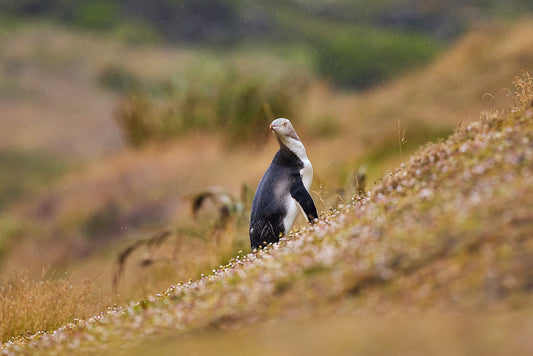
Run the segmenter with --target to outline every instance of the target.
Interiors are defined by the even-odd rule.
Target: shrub
[[[134,91],[125,96],[116,114],[116,119],[131,144],[138,146],[151,141],[163,141],[181,136],[192,131],[222,132],[232,142],[257,140],[267,132],[265,125],[275,117],[280,116],[296,119],[296,106],[308,83],[307,76],[297,71],[287,69],[275,73],[250,70],[234,64],[218,64],[216,65],[204,65],[188,68],[178,76],[158,86],[152,86]]]
[[[341,86],[366,87],[397,74],[402,71],[427,62],[435,52],[435,45],[429,37],[419,34],[413,34],[380,30],[375,29],[364,31],[343,31],[339,36],[329,37],[318,36],[317,51],[317,69],[319,73]]]
[[[117,23],[118,11],[119,7],[115,2],[111,1],[97,0],[99,1],[84,2],[80,3],[75,11],[74,18],[76,23],[82,26],[90,28],[104,28],[102,29],[110,28]]]

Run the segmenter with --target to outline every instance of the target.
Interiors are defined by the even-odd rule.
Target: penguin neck
[[[308,162],[308,160],[305,148],[303,144],[300,140],[294,139],[295,138],[285,136],[280,138],[281,137],[276,136],[280,147],[281,151],[289,152],[295,155],[304,163]]]

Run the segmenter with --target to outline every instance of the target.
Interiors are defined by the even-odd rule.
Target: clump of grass
[[[116,260],[116,268],[113,273],[112,282],[112,290],[115,294],[118,293],[118,285],[124,273],[125,265],[128,259],[132,254],[136,250],[142,247],[146,247],[150,249],[154,247],[158,247],[164,244],[170,236],[176,235],[176,241],[173,250],[172,256],[173,260],[176,258],[176,254],[179,249],[181,238],[182,237],[169,230],[166,230],[158,233],[149,238],[137,240],[128,246],[119,253]],[[141,266],[148,266],[154,264],[154,258],[150,256],[151,257],[146,257],[140,262]]]
[[[248,142],[265,137],[264,125],[272,120],[274,116],[284,116],[296,120],[296,107],[308,83],[307,76],[292,70],[281,70],[277,73],[265,73],[244,69],[233,64],[224,64],[216,65],[208,64],[186,69],[182,74],[162,84],[135,90],[125,96],[115,116],[118,123],[130,143],[135,146],[140,146],[148,142],[161,141],[180,137],[192,131],[224,132],[232,144],[243,141]]]
[[[51,331],[66,323],[94,315],[104,307],[103,297],[97,293],[89,281],[84,281],[80,283],[74,283],[68,278],[51,279],[43,274],[40,281],[31,280],[25,273],[18,273],[9,279],[5,278],[0,283],[0,340],[4,342],[14,337],[24,336],[40,331]]]
[[[514,105],[512,109],[513,111],[517,111],[523,108],[532,107],[533,105],[533,79],[528,72],[524,72],[521,76],[517,76],[513,82],[511,88],[505,90],[507,93],[513,100]]]
[[[182,226],[169,230],[160,231],[149,237],[136,239],[124,247],[117,255],[112,277],[112,291],[119,296],[132,297],[140,297],[150,293],[156,292],[179,280],[186,280],[197,277],[212,270],[212,266],[224,263],[240,251],[250,246],[247,237],[248,215],[244,209],[249,188],[243,184],[241,200],[236,199],[219,187],[211,187],[190,196],[191,212],[196,224],[189,226]],[[214,208],[216,212],[209,212],[210,208]],[[129,278],[124,278],[127,272]],[[139,290],[145,294],[139,295]]]

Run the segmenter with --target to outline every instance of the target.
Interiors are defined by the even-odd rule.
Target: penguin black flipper
[[[312,222],[313,220],[318,218],[318,214],[313,200],[303,183],[301,175],[297,175],[290,188],[290,193],[292,197],[296,200],[303,210],[308,221],[308,222]]]

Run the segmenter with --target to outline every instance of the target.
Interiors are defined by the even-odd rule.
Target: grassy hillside
[[[531,236],[533,225],[533,84],[531,76],[524,75],[515,81],[510,91],[516,105],[509,110],[485,115],[482,119],[458,127],[453,135],[445,141],[424,146],[366,194],[355,196],[350,203],[322,215],[318,223],[296,231],[280,242],[256,253],[239,256],[200,279],[174,285],[165,292],[126,306],[113,309],[87,320],[68,325],[50,334],[44,333],[2,345],[6,353],[61,352],[98,350],[110,346],[122,349],[149,342],[143,350],[167,346],[177,350],[183,346],[183,335],[190,335],[185,343],[205,340],[214,330],[239,328],[259,323],[255,328],[229,333],[232,342],[222,343],[217,336],[215,346],[225,350],[244,350],[251,345],[246,336],[261,330],[269,341],[271,326],[284,320],[311,333],[326,333],[319,323],[331,317],[330,331],[340,340],[335,345],[350,345],[357,336],[345,333],[360,329],[361,322],[371,321],[357,347],[361,350],[393,352],[396,347],[407,348],[435,332],[436,344],[423,340],[421,351],[435,349],[445,354],[459,350],[479,350],[491,353],[510,349],[524,354],[532,347],[530,339],[519,339],[525,327],[531,331],[532,273],[533,247]],[[441,321],[440,313],[455,311],[473,316],[464,330],[474,331],[478,338],[460,339],[463,344],[445,343],[439,338],[442,332],[445,340],[460,340],[443,330],[461,318],[444,317],[444,326],[433,324]],[[291,328],[272,344],[282,344],[303,337],[297,328]],[[379,315],[399,315],[385,325],[387,339],[381,339]],[[514,313],[497,314],[496,310],[508,311],[526,310],[525,316]],[[422,311],[426,313],[413,319],[401,316]],[[316,341],[306,338],[306,345],[321,345],[319,336]],[[497,335],[493,334],[500,324],[510,325]],[[393,332],[395,325],[412,332]],[[501,335],[509,335],[513,329],[517,332],[507,339],[500,339]],[[397,345],[401,334],[409,339]],[[426,320],[432,326],[420,328]],[[251,342],[260,340],[253,336]],[[438,314],[426,314],[430,310]]]
[[[87,318],[111,305],[157,293],[180,280],[196,279],[243,251],[249,252],[246,208],[220,230],[216,204],[207,204],[195,221],[190,210],[192,196],[214,185],[238,199],[243,183],[254,188],[276,149],[274,139],[260,144],[255,142],[240,148],[228,147],[224,133],[195,132],[175,142],[150,145],[138,151],[123,146],[119,130],[114,124],[113,113],[118,106],[119,94],[102,86],[102,78],[112,70],[120,69],[144,83],[160,82],[203,57],[204,53],[166,47],[132,46],[97,36],[65,31],[45,23],[13,30],[1,43],[0,59],[5,80],[0,84],[0,109],[4,115],[0,121],[0,157],[0,181],[8,183],[0,192],[7,192],[0,221],[1,293],[3,339],[29,331],[51,330],[75,318]],[[340,194],[345,193],[345,204],[351,195],[351,176],[362,164],[367,166],[369,188],[375,189],[373,183],[399,166],[422,144],[448,136],[457,125],[462,131],[487,108],[496,107],[501,111],[513,104],[513,97],[501,92],[515,75],[532,68],[533,25],[528,19],[513,26],[488,26],[466,36],[429,67],[366,92],[341,92],[313,78],[297,111],[299,136],[304,140],[315,169],[313,196],[321,212],[340,204]],[[120,251],[139,242],[146,243],[129,256],[117,296],[110,292],[111,279]],[[419,273],[414,281],[394,279],[399,285],[391,284],[395,295],[414,298],[402,283],[414,285],[441,268],[439,264]],[[149,244],[149,238],[169,228],[173,233],[163,245]],[[264,53],[244,51],[237,58],[253,65]],[[381,308],[384,304],[379,287],[368,302]],[[442,233],[440,223],[422,222],[420,226]],[[443,277],[453,279],[462,265],[455,263]],[[452,296],[470,286],[459,283],[446,292]],[[494,295],[506,294],[487,282],[484,287]],[[471,229],[489,229],[492,225],[474,221]],[[506,271],[492,270],[487,273],[503,279]],[[272,330],[261,324],[242,335],[254,334],[254,330]],[[420,189],[420,198],[431,197],[431,190]],[[62,313],[56,313],[57,298],[62,298]],[[474,263],[464,268],[473,270],[487,268]],[[14,203],[13,193],[29,198]],[[420,289],[420,296],[428,293],[429,284]],[[306,319],[295,323],[309,329]],[[89,295],[80,306],[79,295]],[[320,275],[320,267],[308,273]],[[506,246],[496,252],[509,253]],[[513,287],[513,277],[505,281]],[[453,211],[453,204],[442,203]],[[378,215],[378,222],[389,215]],[[15,315],[6,310],[21,311]]]

